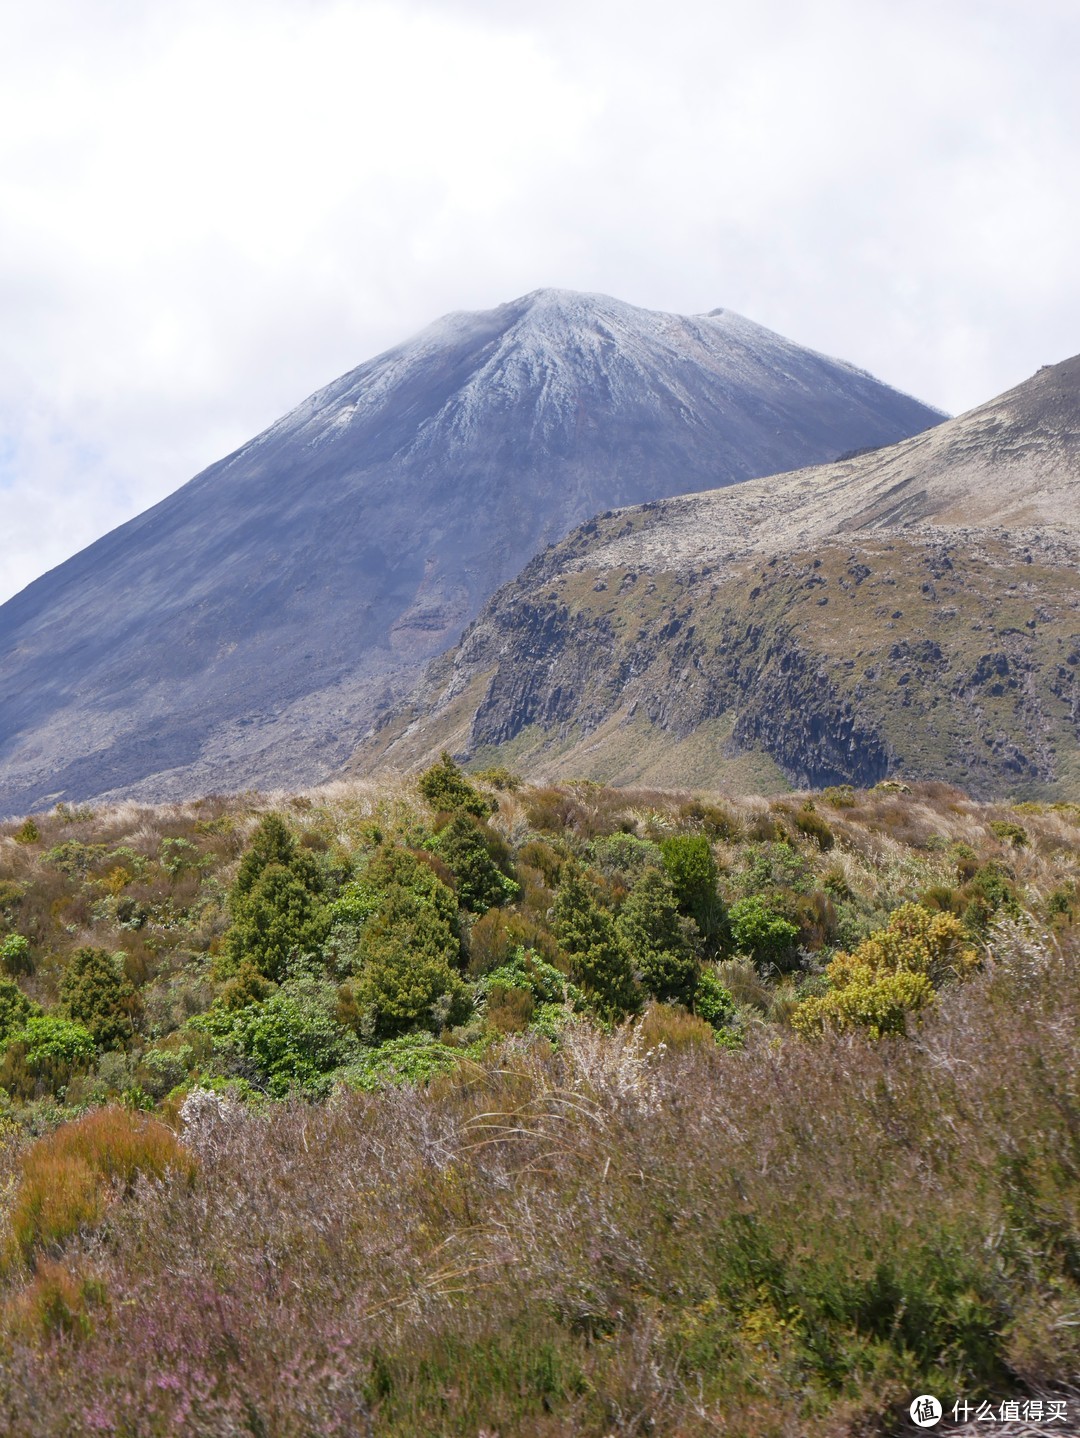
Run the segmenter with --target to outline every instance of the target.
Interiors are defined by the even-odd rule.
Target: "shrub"
[[[504,766],[495,766],[475,771],[474,778],[498,790],[512,793],[516,792],[522,787],[523,781],[521,777]]]
[[[41,1014],[40,1006],[27,997],[12,979],[0,979],[0,1045],[4,1044],[8,1038],[21,1028],[31,1016]]]
[[[699,826],[710,839],[728,842],[735,842],[739,839],[742,827],[736,814],[724,807],[695,798],[681,805],[679,811],[680,818],[691,825]]]
[[[553,909],[553,928],[560,946],[570,962],[570,975],[596,1010],[605,1018],[620,1019],[640,1007],[640,991],[635,981],[631,962],[610,915],[597,904],[577,865],[567,865]]]
[[[805,835],[814,839],[822,851],[827,851],[833,848],[835,841],[832,830],[815,808],[811,800],[807,800],[794,816],[794,821],[798,830]]]
[[[699,974],[693,998],[693,1012],[715,1029],[726,1028],[735,1019],[735,1003],[732,995],[722,982],[715,968],[711,966],[704,966]]]
[[[90,1336],[94,1330],[93,1313],[106,1302],[107,1289],[100,1280],[71,1272],[62,1264],[42,1258],[37,1262],[34,1278],[7,1306],[15,1329],[25,1341],[33,1343],[44,1339],[47,1343],[61,1338],[75,1343]]]
[[[76,950],[61,980],[60,997],[68,1017],[83,1025],[91,1034],[96,1045],[105,1050],[124,1047],[132,1039],[134,1030],[132,1016],[137,1006],[135,989],[124,973],[123,965],[125,956],[97,948],[85,947]]]
[[[268,814],[261,821],[241,862],[232,892],[233,901],[241,899],[254,889],[265,870],[272,867],[290,869],[309,891],[316,894],[322,890],[321,875],[317,863],[311,855],[298,848],[292,835],[283,819],[278,814]]]
[[[481,819],[488,817],[497,810],[497,803],[485,796],[467,781],[461,769],[447,751],[443,751],[440,761],[423,773],[418,781],[418,789],[435,812],[448,812],[463,811]]]
[[[73,1068],[92,1060],[94,1055],[94,1043],[92,1035],[83,1025],[54,1014],[32,1014],[9,1038],[9,1044],[25,1046],[25,1060],[31,1067],[49,1062],[56,1062]]]
[[[20,1179],[11,1216],[13,1245],[28,1263],[41,1254],[54,1254],[77,1230],[99,1223],[108,1205],[131,1190],[139,1174],[162,1180],[172,1171],[191,1183],[195,1177],[195,1162],[166,1126],[118,1107],[100,1109],[59,1128],[33,1145],[22,1157]]]
[[[652,1002],[646,1008],[638,1024],[638,1030],[646,1050],[662,1047],[674,1051],[704,1047],[711,1049],[716,1048],[716,1034],[712,1026],[701,1017],[693,1015],[680,1005]]]
[[[694,923],[680,915],[674,888],[665,873],[655,868],[646,871],[629,895],[616,922],[616,929],[639,975],[646,992],[663,1001],[674,1001],[689,1005],[692,1001],[698,978],[698,963],[693,946]]]
[[[307,975],[288,981],[262,1004],[254,1004],[236,1013],[228,1035],[254,1067],[254,1075],[273,1097],[280,1098],[293,1089],[319,1092],[324,1076],[348,1062],[356,1055],[356,1039],[337,1021],[338,993],[334,986]]]
[[[722,931],[724,923],[724,907],[717,888],[718,872],[710,841],[703,835],[675,835],[664,839],[660,846],[664,868],[672,884],[680,910],[695,921],[703,937],[708,940],[717,938]]]
[[[440,833],[435,844],[436,853],[447,863],[457,882],[458,898],[462,906],[477,914],[483,914],[493,907],[499,907],[513,900],[520,892],[518,884],[495,863],[480,826],[466,813],[458,812]]]
[[[518,861],[536,870],[542,875],[546,884],[553,889],[558,885],[564,861],[563,857],[549,844],[541,840],[531,840],[518,849]]]
[[[11,835],[16,842],[23,845],[35,844],[40,842],[41,836],[39,827],[33,817],[27,817],[19,828]]]
[[[917,904],[904,904],[891,914],[887,928],[870,935],[851,953],[839,952],[826,969],[830,992],[806,999],[791,1016],[793,1028],[808,1035],[830,1026],[843,1031],[855,1028],[866,1029],[872,1037],[905,1032],[907,1013],[926,1007],[943,984],[967,977],[978,965],[978,953],[969,945],[967,932],[955,915],[930,911]]]
[[[343,1072],[342,1079],[350,1087],[364,1091],[375,1091],[383,1087],[410,1084],[420,1084],[440,1075],[451,1072],[460,1065],[464,1057],[462,1050],[437,1042],[427,1033],[416,1033],[390,1040],[366,1052]]]
[[[545,926],[527,912],[492,909],[473,923],[468,934],[468,970],[471,975],[482,975],[510,961],[515,952],[522,949],[534,951],[550,965],[558,959],[558,946],[553,936]]]
[[[618,833],[592,840],[588,848],[593,867],[606,877],[619,879],[631,886],[648,868],[658,868],[662,863],[660,847],[651,841],[643,840],[632,834]]]
[[[224,941],[229,962],[234,969],[248,962],[267,978],[279,980],[284,974],[291,959],[318,951],[327,933],[328,917],[324,907],[296,870],[273,862],[261,868],[246,889],[235,888],[233,896],[233,921]]]
[[[27,975],[33,972],[34,966],[29,941],[23,935],[15,933],[7,935],[0,945],[0,964],[7,973],[14,975]]]
[[[1007,843],[1016,848],[1025,848],[1029,842],[1028,831],[1021,825],[1013,821],[998,820],[990,822],[989,827],[992,833],[1003,843]]]
[[[749,955],[757,964],[782,966],[790,957],[799,933],[798,927],[772,910],[759,895],[752,895],[733,903],[728,915],[732,942],[736,951]]]
[[[464,998],[462,981],[452,966],[459,955],[459,943],[449,924],[432,904],[401,888],[390,889],[378,913],[365,926],[358,945],[360,969],[356,990],[360,1005],[368,1009],[373,1034],[387,1038],[415,1026],[441,1027],[448,1015],[439,1011],[440,1000],[447,1011],[460,1008]]]

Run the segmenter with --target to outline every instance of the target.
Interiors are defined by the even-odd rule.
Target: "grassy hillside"
[[[943,784],[744,798],[570,784],[520,787],[505,771],[471,783],[443,764],[416,785],[354,782],[307,793],[39,815],[0,833],[0,1080],[7,1094],[0,1151],[0,1427],[21,1434],[806,1434],[884,1433],[913,1394],[1061,1396],[1080,1373],[1074,1314],[1080,1305],[1080,981],[1080,811],[1074,805],[978,805]]]

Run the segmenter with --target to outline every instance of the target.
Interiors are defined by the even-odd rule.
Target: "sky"
[[[1080,88],[1075,83],[1080,7],[1074,0],[563,0],[184,0],[149,7],[144,0],[0,0],[0,601],[237,447],[323,384],[452,310],[488,308],[544,285],[603,292],[645,307],[694,314],[725,306],[955,414],[1080,350]]]

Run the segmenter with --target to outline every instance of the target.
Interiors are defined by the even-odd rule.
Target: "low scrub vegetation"
[[[469,778],[447,756],[418,783],[342,784],[303,795],[42,814],[0,832],[0,1179],[5,1267],[0,1283],[0,1428],[17,1433],[278,1434],[829,1434],[884,1432],[914,1393],[1050,1393],[1079,1374],[1078,1093],[1080,811],[1066,806],[977,805],[945,786],[849,791],[774,802],[563,784],[536,790],[506,774]]]

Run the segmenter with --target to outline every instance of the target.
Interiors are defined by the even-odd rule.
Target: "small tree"
[[[435,811],[451,812],[462,810],[484,820],[494,812],[498,805],[485,796],[466,780],[462,770],[447,751],[443,751],[439,761],[421,775],[417,785],[421,794]]]
[[[799,932],[798,927],[770,909],[759,895],[752,895],[733,904],[728,914],[732,941],[735,951],[750,955],[758,965],[781,965],[792,955]]]
[[[294,868],[273,862],[260,870],[249,888],[233,895],[233,922],[226,935],[225,946],[231,969],[236,970],[248,961],[265,977],[278,981],[283,977],[291,959],[318,951],[327,933],[328,921],[325,908]]]
[[[710,842],[705,835],[673,835],[663,840],[660,846],[664,868],[671,882],[680,911],[694,920],[702,936],[708,941],[715,940],[722,932],[724,924],[724,906],[718,891],[718,871]]]
[[[629,895],[616,922],[616,929],[640,976],[646,992],[663,1001],[674,1001],[690,1006],[697,985],[698,965],[693,946],[694,924],[680,915],[673,886],[663,871],[653,868],[646,871]]]
[[[0,1046],[16,1030],[20,1028],[30,1016],[41,1013],[40,1007],[25,995],[16,983],[10,979],[0,979]]]
[[[569,960],[571,977],[602,1016],[617,1020],[637,1010],[641,1002],[641,991],[635,980],[631,960],[620,938],[611,915],[596,902],[577,865],[567,864],[564,870],[553,913],[553,928],[561,948]]]
[[[76,950],[61,980],[60,991],[61,1002],[68,1017],[85,1027],[98,1047],[107,1050],[125,1047],[134,1035],[133,1016],[137,1009],[137,997],[134,987],[124,972],[125,956],[99,948],[84,947]]]
[[[459,954],[459,943],[449,924],[433,906],[406,889],[389,890],[377,914],[366,923],[359,940],[360,975],[354,988],[360,1011],[368,1010],[375,1037],[389,1037],[417,1026],[433,1028],[461,1004],[463,984],[453,965]]]
[[[480,826],[466,813],[458,812],[439,835],[434,847],[453,873],[457,882],[458,897],[462,906],[477,914],[482,914],[513,900],[519,892],[519,885],[501,870],[492,857]]]

